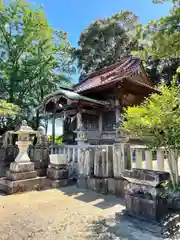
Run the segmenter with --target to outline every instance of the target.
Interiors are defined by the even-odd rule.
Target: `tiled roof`
[[[123,79],[131,77],[131,76],[139,74],[141,70],[141,61],[139,57],[133,56],[129,56],[124,58],[120,61],[108,67],[91,74],[83,81],[74,86],[74,91],[79,93],[90,89],[109,84],[109,83],[116,82],[123,80]]]

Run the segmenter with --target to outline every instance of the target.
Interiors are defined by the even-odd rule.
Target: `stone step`
[[[60,169],[48,168],[47,171],[47,177],[52,180],[68,179],[69,173],[67,169]]]
[[[7,194],[11,194],[21,192],[37,190],[40,190],[46,187],[51,187],[52,181],[48,179],[45,177],[37,177],[35,178],[28,179],[13,181],[7,180],[6,178],[2,179],[1,178],[0,185],[0,191],[2,191],[6,193]]]
[[[167,181],[170,179],[170,175],[168,172],[154,171],[156,170],[140,169],[135,168],[130,170],[125,170],[123,174],[123,177],[127,180],[131,182],[133,182],[137,184],[150,185],[155,187],[162,183],[162,182]]]
[[[52,187],[55,188],[65,187],[71,185],[73,185],[75,183],[73,179],[63,179],[59,180],[56,180],[52,181]]]
[[[24,172],[15,173],[10,171],[7,171],[6,174],[6,179],[9,180],[15,181],[19,180],[23,180],[28,179],[35,178],[37,177],[37,173],[36,171]]]

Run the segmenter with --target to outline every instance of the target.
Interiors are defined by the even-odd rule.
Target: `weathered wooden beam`
[[[61,112],[60,113],[56,113],[55,116],[56,117],[63,117],[64,115],[64,111],[66,112],[68,116],[74,115],[78,112],[77,111],[76,109],[71,109],[73,110],[65,110]]]
[[[82,109],[82,111],[81,109],[82,113],[86,113],[92,115],[99,115],[99,109],[95,110]]]

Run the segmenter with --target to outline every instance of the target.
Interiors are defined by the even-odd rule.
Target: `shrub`
[[[178,161],[178,157],[180,146],[180,89],[174,81],[171,87],[167,87],[164,83],[161,87],[161,94],[153,94],[147,99],[139,106],[132,107],[128,107],[125,111],[125,115],[124,116],[126,121],[123,124],[123,129],[127,131],[133,135],[138,136],[148,136],[148,145],[152,148],[164,147],[166,152],[168,155],[168,161],[171,175],[172,183],[174,188],[179,182]]]

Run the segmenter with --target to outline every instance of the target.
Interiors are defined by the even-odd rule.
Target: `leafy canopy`
[[[20,110],[18,106],[10,103],[8,103],[5,101],[4,100],[0,100],[0,118],[9,117],[14,117],[18,114]]]
[[[136,15],[129,11],[124,11],[113,15],[105,19],[96,20],[91,24],[81,33],[80,38],[78,43],[79,45],[78,49],[75,50],[75,56],[78,63],[78,67],[80,71],[81,77],[92,72],[107,66],[116,62],[117,60],[130,53],[135,46],[138,41],[134,38],[135,34],[135,26],[137,25],[138,19]]]
[[[140,51],[140,53],[141,57],[145,59],[149,56],[153,56],[153,58],[158,59],[179,58],[180,56],[180,40],[179,42],[180,36],[180,1],[178,0],[174,0],[173,5],[168,16],[163,17],[158,20],[153,20],[149,22],[149,23],[145,25],[139,24],[137,27],[137,36],[143,44],[143,51]],[[166,1],[157,0],[156,3],[162,3]]]
[[[45,95],[50,93],[57,89],[62,81],[69,82],[69,74],[73,71],[72,56],[72,48],[68,40],[67,33],[59,30],[52,29],[49,25],[42,8],[37,6],[33,7],[25,0],[0,1],[0,85],[1,91],[4,95],[6,100],[19,106],[22,111],[22,117],[27,119],[28,121],[33,120],[35,107],[37,107]]]
[[[176,71],[180,65],[180,24],[179,26],[180,20],[180,0],[175,0],[173,1],[169,1],[173,3],[169,15],[163,17],[158,20],[153,20],[149,22],[149,23],[145,25],[141,24],[137,25],[137,34],[136,36],[138,40],[138,51],[132,51],[132,54],[140,56],[143,61],[144,59],[144,65],[149,76],[153,83],[156,84],[162,83],[163,80],[167,85],[170,85],[174,75],[177,75],[179,83],[180,79],[180,74]],[[157,0],[153,3],[162,3],[167,2],[164,0]]]
[[[180,148],[180,124],[179,126],[180,118],[180,88],[176,86],[175,81],[174,81],[171,87],[168,88],[164,83],[160,88],[161,94],[154,94],[143,102],[140,106],[134,107],[129,107],[125,110],[125,114],[124,116],[126,120],[123,125],[124,129],[128,131],[131,134],[138,136],[149,136],[148,140],[150,140],[150,145],[155,148],[163,146],[169,148]]]

